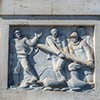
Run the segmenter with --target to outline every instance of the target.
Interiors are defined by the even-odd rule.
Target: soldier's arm
[[[88,60],[87,63],[88,66],[91,65],[89,66],[93,65],[94,61],[94,56],[93,49],[84,41],[82,41],[82,44],[84,49],[86,53],[87,59]]]
[[[63,51],[61,51],[65,54],[66,54],[70,53],[68,51],[67,41],[63,35],[62,45],[63,49],[62,47]]]
[[[72,46],[70,42],[68,45],[68,50],[70,54],[74,54],[74,51]]]
[[[24,42],[26,45],[32,46],[32,43],[31,43],[30,39],[28,39],[26,38]]]
[[[93,49],[93,39],[89,34],[86,38],[87,41],[86,41],[89,46]]]
[[[67,46],[63,47],[63,52],[65,55],[69,54],[68,46],[66,45]]]
[[[37,34],[35,32],[35,36],[31,39],[26,39],[25,43],[28,45],[32,46],[36,45],[39,39],[42,34],[43,33]]]
[[[87,56],[87,59],[93,61],[93,51],[91,47],[84,41],[82,41],[82,44]]]
[[[56,46],[53,42],[51,38],[49,37],[47,37],[46,40],[47,44],[52,50],[56,52],[56,54],[59,54],[61,52]]]

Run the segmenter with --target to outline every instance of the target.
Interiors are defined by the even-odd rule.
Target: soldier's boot
[[[67,83],[70,88],[81,88],[89,86],[90,85],[86,82],[80,80],[79,77],[78,72],[76,71],[71,71],[71,77],[70,81],[69,79]]]
[[[30,77],[31,75],[31,80],[32,82],[36,82],[37,81],[37,77],[35,76],[30,68],[26,68],[26,70],[25,70]]]
[[[89,83],[93,83],[93,75],[94,74],[90,73],[85,75],[85,79],[84,80]]]

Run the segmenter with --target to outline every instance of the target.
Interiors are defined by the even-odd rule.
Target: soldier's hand
[[[87,61],[87,66],[90,66],[92,68],[94,66],[93,61]]]
[[[62,53],[61,52],[58,56],[61,58],[65,58],[65,55]]]
[[[39,36],[40,38],[43,33],[41,32],[39,33],[35,33],[35,36],[39,38]]]
[[[38,32],[38,37],[41,37],[43,33],[41,31],[39,34]]]

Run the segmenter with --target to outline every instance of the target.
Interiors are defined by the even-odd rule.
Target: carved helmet
[[[68,37],[70,38],[74,38],[75,37],[79,38],[80,37],[78,32],[72,32],[70,36]]]
[[[21,37],[22,35],[22,34],[20,30],[18,29],[16,29],[13,34],[15,37],[17,33],[19,33]]]
[[[16,33],[20,33],[22,32],[18,29],[17,28],[14,32],[16,35]]]
[[[51,33],[53,33],[55,30],[57,33],[57,29],[56,28],[52,28],[54,29],[51,29]]]

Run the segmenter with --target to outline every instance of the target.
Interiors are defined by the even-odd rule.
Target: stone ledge
[[[52,91],[54,92],[48,91],[34,91],[30,90],[32,91],[25,90],[27,91],[23,90],[2,90],[2,92],[0,94],[0,100],[67,100],[65,99],[70,100],[95,100],[95,96],[97,99],[98,100],[100,99],[95,92],[90,92],[86,93],[84,92],[80,93],[76,93],[70,92],[71,93],[65,92],[58,92]]]
[[[42,26],[52,25],[59,26],[71,26],[75,25],[84,26],[84,25],[88,26],[92,26],[100,24],[100,21],[96,20],[98,21],[94,20],[32,20],[24,19],[20,19],[16,20],[18,19],[12,20],[13,19],[8,20],[4,19],[6,20],[2,20],[1,23],[2,24],[3,24],[7,25],[5,24],[10,25],[29,25]]]

